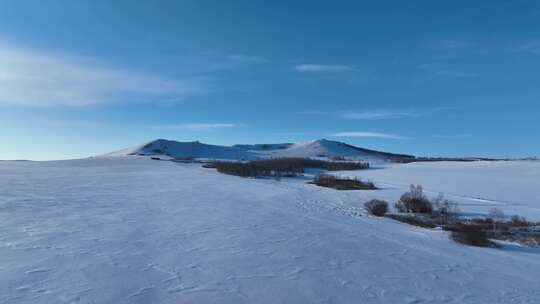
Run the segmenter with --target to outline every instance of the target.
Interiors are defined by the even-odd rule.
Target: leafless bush
[[[424,217],[412,215],[394,214],[387,214],[386,217],[405,223],[416,226],[424,228],[436,228],[437,226],[436,221],[433,219],[429,217]]]
[[[432,202],[433,209],[432,216],[436,218],[441,226],[443,227],[448,224],[456,220],[458,215],[458,211],[457,204],[448,199],[444,198],[444,194],[440,193]]]
[[[388,209],[388,202],[381,200],[374,199],[365,203],[364,205],[369,214],[371,214],[377,216],[383,216],[387,213]]]
[[[493,233],[494,235],[498,233],[498,227],[500,226],[499,224],[505,216],[502,210],[501,210],[497,208],[492,208],[489,213],[488,215],[488,219],[489,219],[492,221],[493,225]]]
[[[511,218],[511,222],[512,226],[517,227],[526,227],[530,225],[530,224],[524,217],[516,215],[513,215]]]
[[[447,229],[451,231],[451,239],[459,243],[467,245],[483,247],[497,247],[495,243],[488,238],[488,234],[484,230],[485,226],[473,223],[458,223]]]
[[[510,221],[500,220],[494,220],[493,218],[479,219],[472,220],[476,223],[482,224],[486,233],[490,236],[490,238],[518,243],[529,246],[538,246],[540,243],[540,223],[531,222],[520,216],[515,215],[511,217]],[[498,212],[500,217],[500,213]]]
[[[432,204],[427,197],[423,194],[423,190],[422,186],[418,185],[410,185],[410,190],[402,195],[399,201],[395,204],[395,208],[400,212],[404,212],[409,213],[409,212],[416,213],[430,213],[434,210]]]

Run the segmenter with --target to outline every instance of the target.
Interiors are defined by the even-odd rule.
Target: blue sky
[[[419,155],[516,157],[540,155],[540,4],[536,1],[345,1],[113,1],[57,1],[0,1],[0,159],[59,159],[91,156],[160,138],[201,141],[215,144],[287,142],[324,138],[334,139],[369,148]]]

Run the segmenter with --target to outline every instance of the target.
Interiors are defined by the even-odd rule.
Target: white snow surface
[[[182,164],[133,156],[50,162],[0,162],[0,303],[540,303],[540,253],[538,249],[509,244],[500,249],[468,247],[453,243],[443,231],[418,228],[386,219],[367,216],[361,206],[371,197],[393,198],[411,182],[424,182],[427,190],[448,191],[465,198],[481,195],[498,201],[502,207],[509,198],[502,189],[529,193],[519,197],[519,202],[531,208],[540,208],[538,180],[539,165],[519,162],[466,165],[461,163],[417,164],[354,172],[381,181],[388,179],[388,185],[377,191],[338,191],[306,184],[307,179],[249,179],[219,174],[215,170],[201,168],[200,164]]]

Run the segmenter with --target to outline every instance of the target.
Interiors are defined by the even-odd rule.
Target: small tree
[[[497,208],[492,208],[489,213],[488,216],[488,218],[492,220],[493,226],[493,234],[495,235],[497,232],[497,222],[503,219],[504,219],[505,216],[502,210]]]
[[[383,216],[387,213],[388,209],[388,204],[386,201],[382,200],[373,199],[365,203],[364,205],[369,214],[371,214],[377,216]]]
[[[440,193],[432,202],[432,204],[440,221],[440,225],[444,227],[451,221],[455,218],[458,211],[456,204],[449,200],[444,198],[444,193]]]

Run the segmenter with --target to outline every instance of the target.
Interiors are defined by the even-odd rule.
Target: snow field
[[[0,303],[538,303],[540,299],[540,258],[538,250],[510,244],[500,250],[468,247],[451,242],[445,232],[417,228],[390,220],[366,216],[362,204],[370,198],[379,197],[391,199],[412,182],[403,175],[387,181],[393,185],[378,191],[338,191],[306,184],[303,179],[259,180],[223,175],[199,165],[154,161],[141,157],[117,157],[111,158],[50,162],[0,162]],[[403,172],[398,168],[357,172],[376,181],[386,179],[384,171],[393,177],[392,171]],[[412,168],[420,182],[424,171],[436,177],[436,168]],[[439,184],[426,177],[425,188],[440,191]],[[520,203],[527,203],[526,197],[535,197],[533,193],[524,196]],[[485,193],[498,201],[497,192]],[[524,186],[524,191],[539,191]],[[466,191],[461,196],[477,195]]]

